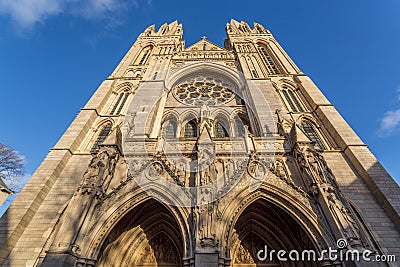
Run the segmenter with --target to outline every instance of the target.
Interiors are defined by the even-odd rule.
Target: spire
[[[239,22],[234,19],[231,19],[230,24],[236,26],[240,25],[239,24]]]
[[[230,23],[227,23],[226,28],[227,35],[228,34],[244,34],[246,35],[251,34],[255,34],[259,35],[260,34],[270,34],[270,31],[266,30],[262,25],[256,22],[253,23],[253,29],[251,29],[247,22],[243,21],[239,22],[233,19],[231,19]]]
[[[140,35],[145,37],[148,36],[152,36],[150,35],[154,34],[155,30],[155,24],[154,24],[146,28],[146,30]]]
[[[156,33],[154,34],[157,36],[176,35],[182,35],[183,31],[182,30],[182,24],[178,24],[178,21],[176,20],[170,23],[165,23],[162,25],[160,27]]]
[[[270,34],[270,31],[266,29],[260,24],[256,22],[254,22],[253,26],[254,24],[253,32],[257,34]]]

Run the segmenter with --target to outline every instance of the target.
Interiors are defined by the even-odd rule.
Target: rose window
[[[188,82],[183,83],[177,86],[173,89],[173,93],[176,99],[182,103],[190,105],[200,106],[207,105],[219,105],[224,104],[232,100],[235,96],[231,89],[233,86],[230,84],[220,80],[211,78],[196,78],[196,80]]]

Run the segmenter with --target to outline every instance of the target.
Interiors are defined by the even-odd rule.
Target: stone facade
[[[246,23],[233,20],[226,25],[227,38],[222,48],[204,38],[187,48],[182,38],[183,27],[176,22],[162,25],[157,32],[153,24],[142,33],[112,74],[104,81],[34,174],[0,221],[0,263],[6,266],[293,266],[397,266],[395,262],[360,262],[350,259],[333,259],[324,254],[320,260],[283,261],[276,253],[265,259],[259,255],[262,249],[292,251],[312,250],[319,254],[328,248],[339,249],[342,254],[370,252],[374,255],[394,255],[400,258],[400,188],[308,76],[301,72],[268,30],[258,23],[251,27]]]

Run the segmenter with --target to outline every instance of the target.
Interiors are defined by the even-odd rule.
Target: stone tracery
[[[235,95],[232,91],[233,86],[230,84],[221,80],[210,77],[202,77],[200,76],[191,81],[188,81],[180,84],[173,89],[173,93],[176,99],[182,103],[189,105],[199,106],[203,106],[205,104],[210,106],[213,105],[220,105],[225,104],[231,101],[235,96]]]

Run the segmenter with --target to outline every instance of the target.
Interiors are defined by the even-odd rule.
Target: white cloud
[[[397,132],[400,131],[400,109],[396,109],[396,110],[387,111],[384,115],[381,121],[380,129],[379,130],[379,134],[381,137],[388,136]],[[396,99],[400,102],[400,85],[399,85],[396,90],[397,95]]]
[[[127,7],[133,6],[138,7],[138,1],[120,0],[0,0],[0,14],[10,16],[11,19],[19,28],[24,29],[30,28],[38,23],[44,23],[49,17],[64,13],[92,20],[96,19],[107,20],[107,26],[115,26],[121,24],[118,22],[119,12],[127,9]]]
[[[127,2],[119,0],[89,0],[83,1],[69,0],[74,2],[70,7],[72,14],[76,14],[88,19],[97,18],[103,18],[108,16],[112,12],[118,11],[122,9],[127,6],[128,6]]]
[[[380,129],[382,133],[387,135],[392,133],[398,129],[400,125],[400,109],[393,111],[387,111],[384,116],[381,122],[381,126]]]
[[[39,22],[43,22],[47,17],[58,14],[62,11],[62,5],[65,0],[0,0],[0,12],[9,15],[14,22],[19,26],[23,28],[29,27]]]

